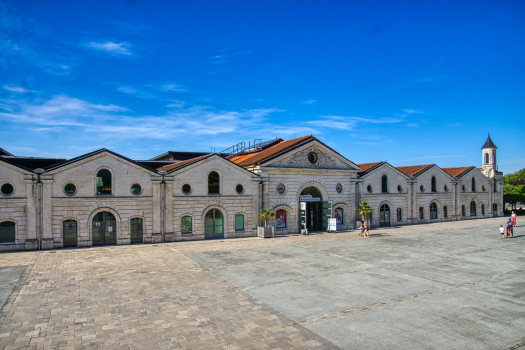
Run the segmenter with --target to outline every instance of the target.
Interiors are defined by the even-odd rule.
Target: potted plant
[[[268,227],[268,220],[269,218],[273,218],[275,217],[275,213],[273,209],[261,209],[261,214],[259,214],[259,218],[263,220],[264,220],[264,227],[258,227],[257,230],[257,235],[258,237],[269,238],[273,238],[274,236],[274,227]]]
[[[367,214],[372,212],[374,210],[369,206],[368,202],[360,202],[356,210],[358,213],[358,214],[362,216],[362,220],[363,222],[366,218],[366,216]],[[357,225],[359,226],[359,222]]]

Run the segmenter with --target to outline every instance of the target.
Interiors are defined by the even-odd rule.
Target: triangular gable
[[[372,164],[377,164],[375,165],[370,167],[366,170],[358,174],[360,178],[364,178],[370,174],[374,173],[385,167],[387,167],[392,170],[399,175],[406,179],[407,179],[411,178],[405,174],[397,169],[387,162],[379,162],[375,163],[371,163],[357,164],[361,167],[362,164],[366,169],[366,166]]]
[[[480,171],[480,169],[473,166],[469,166],[471,167],[465,167],[469,169],[467,169],[457,176],[456,179],[460,179],[464,177],[473,172],[473,171],[482,176],[486,179],[490,179],[482,172],[484,171]]]
[[[180,163],[184,163],[177,167],[173,167],[172,169],[165,171],[169,174],[180,172],[189,167],[198,166],[200,162],[204,161],[204,160],[213,158],[220,161],[226,165],[242,171],[248,174],[252,177],[258,177],[260,176],[250,171],[245,168],[226,159],[217,154],[208,154],[208,155],[191,159],[190,160],[173,164],[176,165]]]
[[[147,167],[119,154],[109,150],[105,149],[99,149],[99,150],[91,152],[81,156],[73,158],[69,160],[59,164],[45,168],[46,173],[50,173],[52,172],[56,173],[70,168],[77,163],[80,163],[90,161],[91,159],[104,154],[105,153],[110,156],[114,157],[119,160],[133,165],[147,171],[151,173],[158,173],[154,169]]]
[[[352,162],[331,148],[315,138],[316,137],[311,137],[302,142],[295,145],[286,149],[279,153],[260,161],[258,164],[262,166],[270,166],[282,161],[287,158],[292,158],[294,154],[298,154],[308,149],[313,146],[329,156],[332,157],[343,164],[351,170],[355,170],[360,171],[361,169],[358,165]],[[319,166],[306,167],[309,168],[316,168]],[[318,167],[321,168],[325,167]]]

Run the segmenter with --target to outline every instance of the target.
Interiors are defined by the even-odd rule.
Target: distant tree
[[[504,202],[511,204],[514,208],[518,203],[525,204],[525,168],[521,170],[514,173],[511,173],[503,176],[503,180],[504,184],[503,186]]]

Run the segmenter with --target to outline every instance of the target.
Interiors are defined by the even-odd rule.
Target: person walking
[[[503,226],[501,225],[500,224],[500,229],[501,239],[504,239],[505,235],[505,230]]]
[[[366,238],[367,237],[369,238],[370,237],[369,232],[369,225],[368,220],[365,220],[365,228],[364,232]]]
[[[507,238],[513,238],[513,223],[511,218],[510,217],[507,223]]]
[[[513,210],[511,216],[511,217],[513,224],[514,227],[517,226],[516,223],[517,215]]]
[[[359,235],[360,237],[364,236],[364,223],[365,222],[361,221],[360,226],[360,231]]]

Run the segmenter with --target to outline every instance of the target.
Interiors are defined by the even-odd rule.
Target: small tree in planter
[[[362,216],[362,217],[363,222],[366,218],[366,214],[370,213],[374,210],[369,206],[368,202],[361,202],[358,206],[356,210],[358,213],[358,214]]]
[[[269,238],[274,237],[274,227],[268,227],[268,220],[269,218],[273,218],[275,217],[275,213],[273,209],[261,209],[261,214],[259,214],[259,218],[263,220],[264,220],[264,227],[257,227],[258,237]]]

